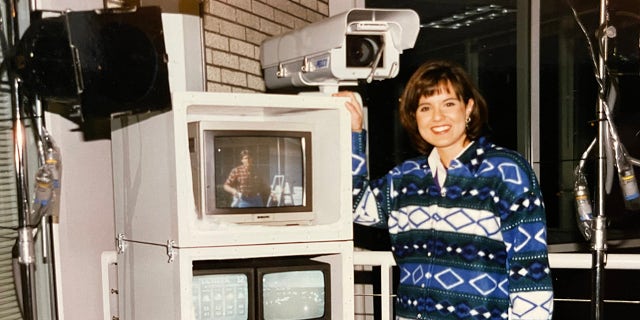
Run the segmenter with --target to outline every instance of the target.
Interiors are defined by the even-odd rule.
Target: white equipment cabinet
[[[112,119],[112,147],[118,264],[119,319],[194,319],[191,284],[193,261],[300,256],[312,255],[314,260],[331,263],[331,319],[349,319],[353,317],[353,243],[351,209],[351,183],[350,120],[343,99],[320,95],[284,95],[237,93],[173,92],[173,109],[167,112],[117,116]],[[188,139],[188,122],[205,120],[220,122],[273,123],[286,127],[288,123],[307,127],[312,135],[312,181],[313,219],[306,225],[258,225],[225,223],[199,217],[194,199]]]

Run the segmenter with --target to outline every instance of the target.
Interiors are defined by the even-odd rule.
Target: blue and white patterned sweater
[[[535,174],[526,160],[515,152],[495,146],[482,137],[450,163],[443,188],[435,181],[426,156],[408,160],[394,168],[381,179],[371,181],[367,179],[365,148],[365,134],[354,133],[352,138],[353,198],[354,223],[389,229],[392,249],[400,271],[400,279],[395,306],[397,316],[414,319],[551,319],[553,305],[553,295],[546,240],[546,220],[542,196]]]

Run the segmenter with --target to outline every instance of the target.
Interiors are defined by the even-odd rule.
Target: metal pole
[[[24,112],[21,103],[18,80],[12,63],[9,63],[7,74],[11,91],[11,98],[13,118],[14,160],[17,196],[18,218],[18,238],[17,245],[21,284],[22,315],[25,320],[37,320],[37,311],[35,277],[35,257],[34,230],[31,218],[30,196],[27,179],[27,138],[25,133]],[[20,39],[20,33],[18,19],[19,6],[16,0],[6,1],[7,9],[7,15],[10,19],[8,26],[8,43],[10,48],[14,48]]]
[[[591,319],[596,320],[603,319],[603,298],[602,296],[605,276],[604,271],[606,263],[606,252],[607,248],[606,241],[606,219],[604,207],[605,201],[605,197],[606,149],[607,147],[605,139],[608,129],[608,122],[607,122],[604,108],[607,108],[604,99],[605,99],[606,67],[608,37],[599,34],[598,37],[603,37],[599,39],[598,71],[601,82],[599,90],[597,110],[598,128],[597,197],[597,215],[594,222],[594,234],[591,245],[592,255],[592,299],[591,304],[592,308]],[[600,25],[603,30],[608,23],[608,0],[601,0],[600,5]]]
[[[14,140],[14,163],[17,188],[18,216],[18,246],[22,293],[23,318],[26,320],[37,319],[37,313],[35,289],[35,258],[34,229],[31,222],[28,184],[26,179],[27,175],[27,150],[25,129],[23,121],[19,98],[17,92],[17,82],[14,78],[12,85],[14,89],[14,93],[12,101],[14,101],[14,122],[13,126]]]

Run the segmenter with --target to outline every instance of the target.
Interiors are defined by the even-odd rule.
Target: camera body
[[[381,80],[395,77],[399,71],[399,56],[404,49],[412,48],[416,41],[420,26],[419,17],[415,11],[406,9],[352,9],[343,13],[263,41],[261,45],[261,61],[266,87],[270,89],[309,86],[328,86],[355,85],[358,79]]]

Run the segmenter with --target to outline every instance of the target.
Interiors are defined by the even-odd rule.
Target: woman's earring
[[[469,116],[466,120],[466,124],[465,125],[468,130],[469,127],[469,123],[471,122],[471,118]]]

